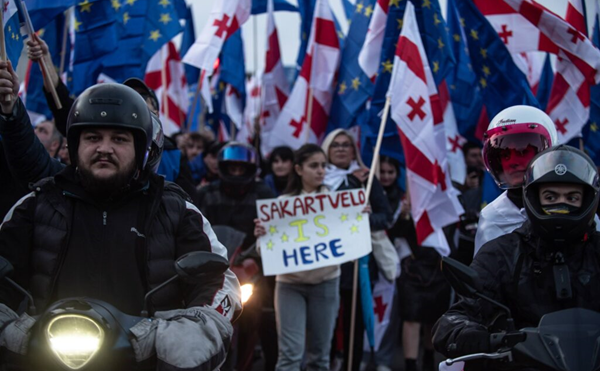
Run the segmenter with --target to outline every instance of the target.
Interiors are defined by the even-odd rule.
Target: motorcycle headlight
[[[53,352],[60,361],[69,368],[75,370],[82,368],[95,356],[101,347],[104,337],[104,330],[97,322],[90,318],[85,316],[74,314],[59,315],[52,319],[46,327],[45,334],[49,345]]]
[[[242,304],[244,304],[249,300],[253,293],[253,285],[251,284],[245,284],[241,286],[242,300]]]

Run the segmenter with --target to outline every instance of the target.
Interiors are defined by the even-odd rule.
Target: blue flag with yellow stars
[[[356,118],[360,111],[364,110],[366,102],[373,92],[374,84],[366,75],[360,67],[358,63],[358,56],[365,40],[375,0],[359,0],[354,15],[351,20],[349,29],[342,52],[338,74],[338,79],[334,97],[330,111],[330,115],[328,132],[339,128],[349,129],[348,128],[355,125]]]
[[[473,68],[477,76],[484,104],[487,110],[488,118],[492,118],[503,109],[515,105],[529,105],[539,108],[539,104],[532,92],[525,75],[515,64],[508,50],[492,26],[480,12],[471,0],[457,0],[457,6],[459,13],[464,20],[468,48]]]
[[[187,6],[185,17],[184,16],[185,22],[182,38],[180,49],[180,55],[183,57],[194,43],[195,41],[195,32],[193,18],[191,8]],[[187,82],[190,87],[198,83],[200,75],[200,70],[197,68],[188,64],[184,64],[185,73]]]
[[[17,70],[17,66],[23,47],[23,36],[21,33],[21,26],[22,22],[21,13],[15,1],[4,1],[3,16],[4,14],[4,23],[5,45],[8,60],[10,60],[15,71]]]
[[[477,80],[477,76],[473,70],[465,40],[465,34],[460,17],[456,8],[454,0],[448,0],[447,5],[448,9],[447,16],[447,21],[452,48],[456,63],[453,69],[446,77],[459,133],[468,140],[474,142],[480,142],[475,136],[476,128],[483,104],[480,92],[479,84]]]
[[[381,121],[381,115],[385,104],[387,92],[392,72],[396,46],[402,26],[404,12],[407,1],[401,0],[390,0],[388,11],[388,15],[382,48],[382,53],[380,59],[380,65],[375,84],[373,96],[366,120],[362,120],[358,122],[361,129],[361,149],[364,161],[368,164],[371,163]],[[404,164],[404,156],[399,137],[397,127],[390,115],[386,123],[380,154],[392,157]]]
[[[583,131],[584,144],[586,152],[594,161],[600,167],[600,129],[599,131],[600,123],[600,85],[595,85],[591,87],[590,112],[589,122],[586,126]],[[595,47],[600,47],[600,19],[598,14],[595,14],[594,19],[594,24],[592,36],[592,42]]]
[[[111,0],[113,9],[118,12],[118,22],[121,32],[118,49],[110,55],[104,63],[104,72],[113,79],[120,82],[130,77],[136,77],[143,78],[147,62],[161,47],[182,31],[178,14],[172,0]]]
[[[27,7],[34,29],[35,30],[39,30],[51,22],[57,17],[64,14],[62,13],[77,2],[74,0],[25,0]]]
[[[444,79],[454,68],[455,62],[448,33],[438,0],[417,0],[412,2],[415,6],[415,11],[420,33],[423,43],[433,74],[436,86],[439,86]]]

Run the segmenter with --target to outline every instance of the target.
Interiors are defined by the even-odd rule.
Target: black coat
[[[513,232],[486,243],[475,257],[471,266],[479,275],[483,295],[506,305],[511,310],[517,330],[524,327],[536,327],[543,315],[560,310],[577,307],[600,311],[600,233],[590,230],[588,241],[560,250],[569,269],[572,294],[572,298],[559,300],[557,296],[553,271],[557,254],[549,249],[540,238],[532,232],[530,222],[526,222],[523,226]],[[434,328],[434,345],[436,350],[450,357],[465,354],[464,349],[448,350],[451,345],[470,341],[469,332],[475,330],[497,332],[497,324],[492,326],[492,320],[500,311],[486,301],[463,298],[439,319]]]

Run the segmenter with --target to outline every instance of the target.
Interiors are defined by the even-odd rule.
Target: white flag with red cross
[[[441,228],[458,221],[460,216],[464,211],[457,197],[458,193],[452,186],[449,174],[445,143],[447,138],[443,123],[443,114],[432,73],[420,36],[413,5],[409,1],[405,11],[402,29],[397,46],[392,77],[387,93],[391,98],[391,115],[398,127],[406,160],[408,191],[410,196],[412,217],[415,223],[418,245],[433,247],[444,257],[451,251]]]
[[[450,94],[445,80],[438,86],[441,109],[443,113],[443,123],[446,135],[446,153],[448,161],[450,176],[451,180],[460,184],[464,184],[467,176],[467,170],[462,147],[467,141],[463,136],[461,136],[458,130],[456,119],[451,102]]]
[[[246,90],[247,94],[246,99],[246,104],[243,115],[244,117],[242,127],[236,135],[236,141],[237,141],[254,145],[253,141],[255,134],[255,119],[260,113],[260,107],[261,101],[260,96],[261,92],[261,88],[260,84],[261,80],[261,76],[252,76],[246,80]]]
[[[388,15],[389,4],[389,0],[377,0],[369,25],[365,40],[359,54],[358,59],[359,66],[371,80],[374,80],[377,74],[379,67],[379,63],[382,50],[383,42]]]
[[[154,90],[159,101],[160,111],[160,120],[162,124],[165,135],[170,135],[182,130],[181,128],[185,121],[189,103],[188,94],[188,85],[186,80],[184,68],[179,55],[173,42],[168,42],[155,53],[148,63],[144,80],[148,87]]]
[[[339,44],[332,13],[327,0],[316,0],[314,14],[307,52],[302,65],[301,70],[290,95],[278,118],[269,138],[269,147],[273,148],[277,146],[286,145],[296,149],[308,142],[314,143],[320,141],[324,136],[333,95],[334,85],[334,79],[338,68],[340,53]],[[306,119],[310,113],[310,120]],[[306,123],[310,122],[310,129]],[[308,98],[312,98],[310,103]]]
[[[214,64],[220,54],[224,41],[231,35],[240,28],[243,23],[249,18],[251,11],[251,0],[221,0],[214,1],[208,21],[199,36],[183,58],[183,62],[206,71],[206,77],[212,75]]]
[[[546,111],[556,125],[559,143],[566,143],[574,138],[582,136],[582,129],[589,119],[590,105],[590,86],[581,72],[569,59],[558,57],[556,71]],[[583,6],[581,0],[569,0],[565,20],[581,34],[587,35],[586,25],[583,14]],[[571,83],[576,80],[576,85],[568,84],[566,76],[570,76]]]
[[[267,155],[270,149],[268,144],[271,133],[290,93],[289,85],[284,70],[282,62],[277,29],[275,23],[273,11],[273,0],[268,0],[267,7],[267,47],[265,69],[262,78],[262,97],[260,118],[261,128],[261,151],[263,155]]]

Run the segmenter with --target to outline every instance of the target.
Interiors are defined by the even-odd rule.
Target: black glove
[[[448,347],[448,353],[457,356],[478,353],[488,353],[491,351],[490,340],[490,333],[484,330],[473,328],[465,328],[457,338],[455,343],[450,344]]]

